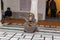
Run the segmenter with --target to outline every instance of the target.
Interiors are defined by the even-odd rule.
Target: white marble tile
[[[0,37],[4,37],[6,35],[0,35]]]
[[[42,37],[52,38],[52,35],[43,34]]]
[[[18,38],[12,38],[9,40],[18,40]]]
[[[2,37],[1,40],[9,40],[11,38],[9,37]]]
[[[56,38],[53,40],[60,40],[60,38]]]
[[[6,32],[6,34],[10,35],[14,35],[16,33],[12,32]]]
[[[3,39],[0,40],[9,40],[7,39],[1,38]]]
[[[42,36],[38,34],[36,34],[36,36],[35,34],[33,38],[40,38]]]
[[[44,40],[44,38],[34,38],[31,40]]]
[[[45,40],[52,40],[52,38],[45,38]]]
[[[19,38],[20,36],[19,35],[15,35],[14,38]],[[22,36],[21,35],[21,37],[22,37]]]
[[[32,40],[30,39],[18,39],[21,40]]]
[[[0,31],[0,35],[4,34],[5,32]]]
[[[24,38],[28,39],[32,39],[32,36],[25,36]]]
[[[15,34],[21,36],[23,33],[17,33]]]
[[[24,35],[28,35],[33,36],[33,33],[24,33]]]
[[[60,36],[54,36],[54,38],[60,38]]]

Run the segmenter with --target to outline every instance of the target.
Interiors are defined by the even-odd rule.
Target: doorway
[[[59,2],[60,0],[54,0],[55,4],[54,8],[56,5],[56,9],[53,10],[56,10],[55,13],[52,13],[51,8],[51,1],[53,0],[47,0],[46,3],[46,20],[49,21],[60,21],[60,5],[59,7],[58,2],[60,4]]]

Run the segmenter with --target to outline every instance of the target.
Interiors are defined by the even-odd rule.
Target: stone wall
[[[16,19],[27,18],[28,17],[28,13],[26,12],[13,12],[12,15],[12,17]]]
[[[29,13],[25,12],[13,12],[12,17],[16,19],[23,19],[27,18]],[[43,18],[43,14],[42,13],[38,13],[38,20],[42,20]]]

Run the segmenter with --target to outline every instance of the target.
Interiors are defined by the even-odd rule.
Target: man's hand
[[[25,28],[24,31],[25,32],[27,32]]]

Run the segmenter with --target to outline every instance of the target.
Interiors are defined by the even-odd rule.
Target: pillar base
[[[0,26],[2,26],[2,23],[0,21]]]

